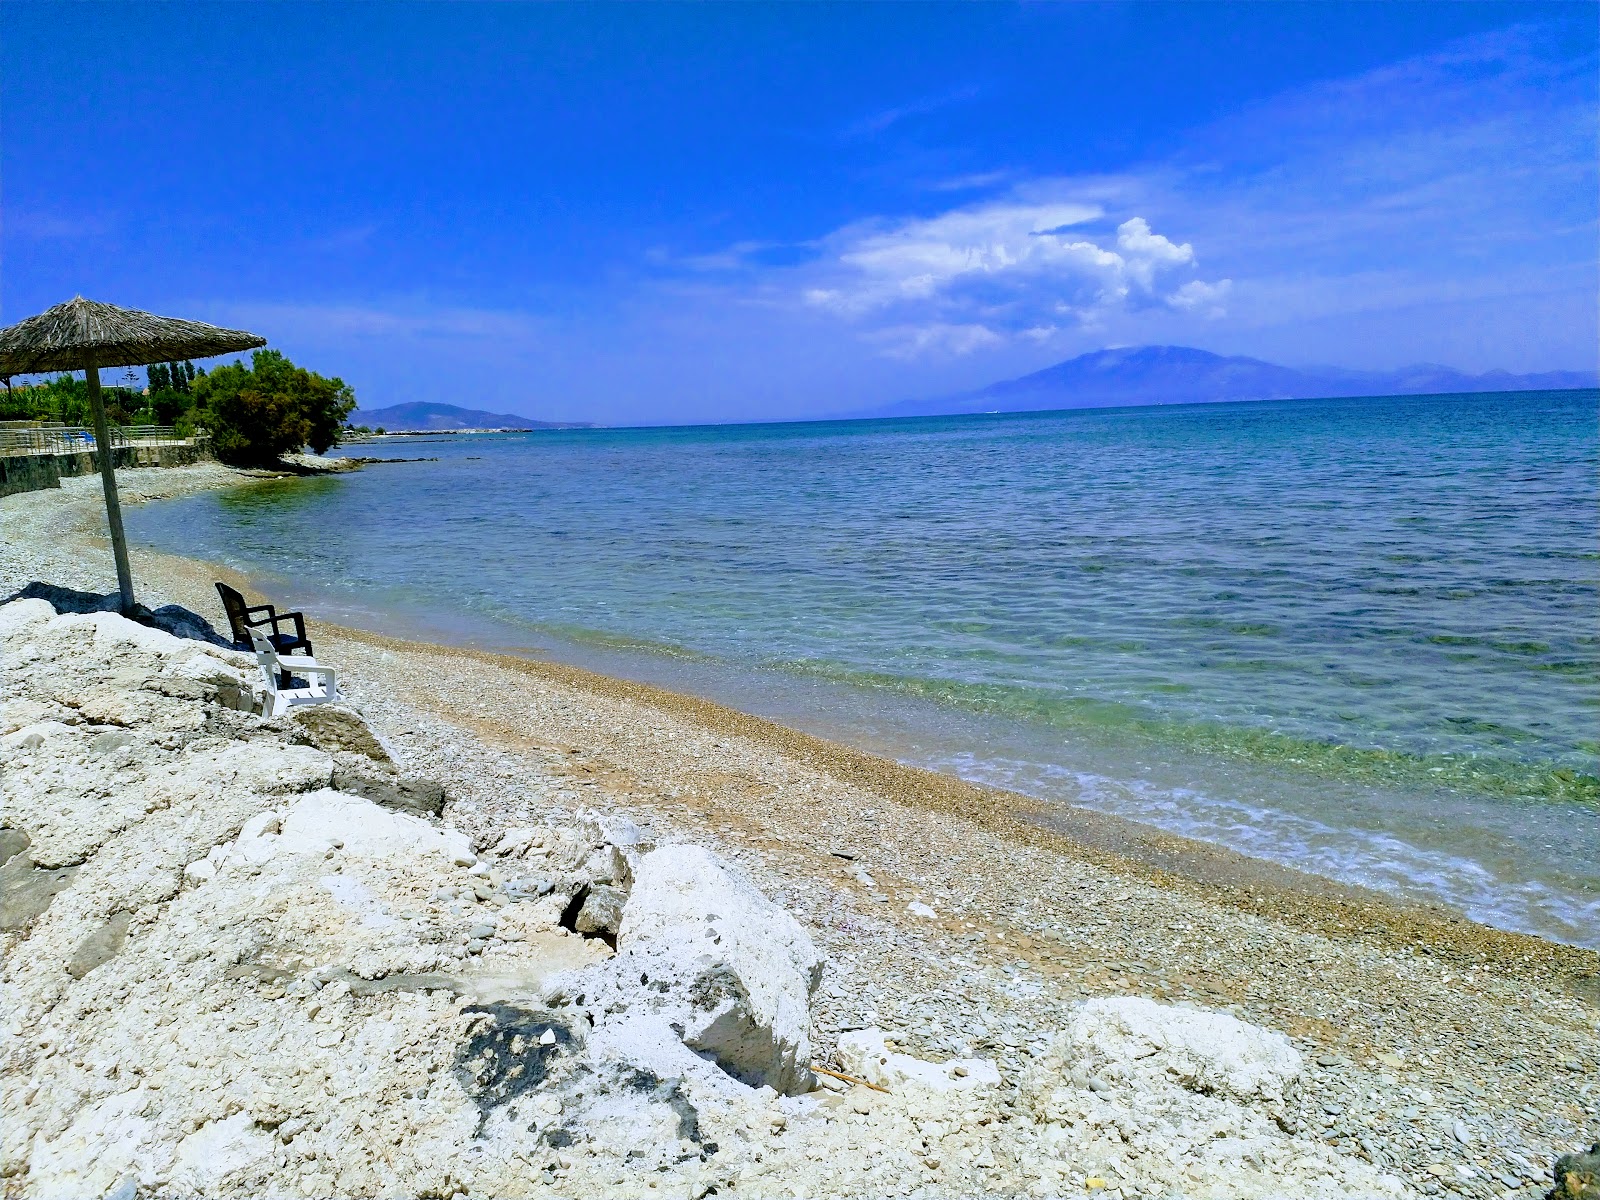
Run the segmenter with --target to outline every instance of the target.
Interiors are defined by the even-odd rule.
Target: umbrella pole
[[[97,450],[120,593],[121,612],[126,616],[133,615],[134,601],[131,573],[115,476],[114,453],[102,396],[98,372],[91,356],[86,362],[85,372],[88,396],[94,421]]]

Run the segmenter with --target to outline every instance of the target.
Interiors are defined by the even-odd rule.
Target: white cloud
[[[1193,264],[1195,258],[1192,246],[1187,243],[1176,245],[1164,236],[1153,233],[1148,222],[1143,217],[1133,217],[1118,227],[1117,246],[1121,252],[1128,274],[1147,289],[1153,286],[1156,273],[1164,268]]]
[[[929,191],[977,191],[989,189],[1005,182],[1013,177],[1014,172],[1007,170],[990,171],[973,173],[940,179],[927,185]]]
[[[1104,204],[1072,198],[1033,195],[960,207],[932,217],[855,223],[818,240],[819,258],[804,270],[805,283],[797,291],[805,304],[866,326],[888,322],[864,334],[885,353],[907,358],[923,353],[962,354],[1016,340],[1045,342],[1062,326],[1096,325],[1110,311],[1154,306],[1219,311],[1227,288],[1192,278],[1196,257],[1193,247],[1155,232],[1142,216],[1123,219],[1112,236],[1097,239],[1082,230],[1106,217]]]
[[[1167,297],[1168,306],[1185,312],[1194,312],[1207,317],[1216,318],[1226,315],[1225,301],[1232,287],[1232,279],[1223,279],[1214,284],[1198,280],[1190,280]]]
[[[978,350],[1000,345],[1005,340],[1001,335],[981,324],[954,324],[936,322],[925,325],[900,325],[874,330],[868,339],[879,346],[882,353],[890,357],[909,360],[933,356],[960,357]]]
[[[529,346],[549,332],[550,320],[520,311],[461,307],[430,307],[422,303],[397,301],[391,305],[348,303],[277,303],[273,302],[202,304],[196,309],[215,319],[262,333],[271,339],[288,338],[318,343],[348,339],[383,341],[402,339],[417,342],[444,340],[472,343],[495,342]]]

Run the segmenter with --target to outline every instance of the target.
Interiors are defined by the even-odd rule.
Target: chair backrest
[[[280,669],[279,656],[268,636],[259,629],[247,626],[247,636],[253,647],[263,679],[269,692],[277,692]]]
[[[236,645],[252,642],[252,631],[248,623],[247,606],[244,596],[236,590],[220,581],[215,584],[222,601]]]

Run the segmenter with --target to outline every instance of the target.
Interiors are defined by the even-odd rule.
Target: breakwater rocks
[[[449,797],[428,780],[406,777],[355,710],[328,705],[270,721],[253,712],[253,662],[244,655],[101,613],[60,615],[42,599],[0,605],[0,939],[0,1176],[7,1196],[573,1196],[1094,1194],[1187,1197],[1386,1196],[1406,1194],[1401,1182],[1284,1128],[1283,1109],[1303,1066],[1284,1037],[1222,1015],[1125,998],[1086,1002],[1016,1078],[981,1057],[933,1063],[899,1052],[879,1029],[850,1030],[833,1047],[813,1045],[809,1009],[824,963],[804,927],[719,857],[695,845],[655,845],[647,832],[607,812],[564,812],[473,841],[449,824]]]

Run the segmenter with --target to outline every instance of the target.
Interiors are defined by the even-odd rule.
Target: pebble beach
[[[507,831],[558,828],[599,812],[641,831],[642,845],[703,847],[791,917],[818,952],[806,1055],[822,1070],[862,1079],[864,1046],[880,1034],[893,1052],[878,1056],[887,1091],[818,1074],[811,1089],[747,1101],[705,1081],[705,1113],[740,1113],[738,1140],[689,1164],[627,1168],[569,1145],[473,1172],[466,1135],[431,1132],[433,1155],[460,1156],[443,1194],[830,1194],[1190,1196],[1345,1195],[1543,1196],[1553,1187],[1552,1163],[1600,1139],[1600,953],[1477,925],[1446,909],[1402,904],[1141,826],[908,767],[688,696],[555,663],[411,641],[319,622],[309,613],[318,661],[335,665],[350,703],[384,748],[389,771],[443,785],[438,827],[468,844],[490,873],[515,878]],[[1152,1002],[1165,1015],[1197,1013],[1272,1037],[1280,1082],[1192,1089],[1168,1101],[1161,1082],[1117,1061],[1095,1022],[1106,1002]],[[0,500],[0,598],[36,581],[103,594],[115,586],[96,477]],[[54,1079],[39,1049],[40,1004],[92,986],[96,974],[44,984],[33,956],[44,935],[13,926],[5,936],[5,1123],[34,1129],[34,1145],[8,1139],[0,1171],[7,1195],[70,1194],[46,1187],[51,1117],[28,1123],[41,1078]],[[134,1180],[126,1194],[394,1194],[355,1140],[304,1165],[280,1121],[254,1183]],[[134,550],[140,602],[178,605],[225,629],[213,580],[251,583],[206,563]],[[128,505],[248,481],[240,471],[204,465],[119,472]],[[996,1074],[994,1084],[922,1096],[904,1059]],[[1253,1147],[1232,1160],[1172,1148],[1203,1120],[1221,1121]],[[416,1022],[456,1020],[460,1005],[438,990]],[[488,929],[468,955],[516,954]],[[3,825],[11,827],[18,766],[8,761]],[[1139,1008],[1113,1009],[1125,1037]],[[8,688],[35,687],[12,671]]]

